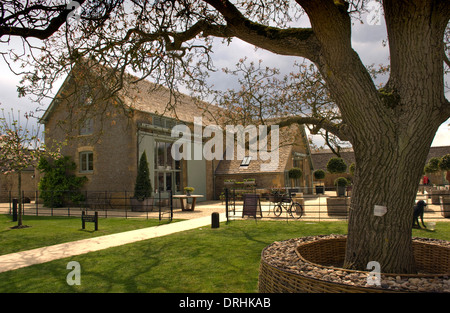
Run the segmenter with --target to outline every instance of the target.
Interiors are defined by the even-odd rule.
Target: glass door
[[[172,142],[155,141],[155,162],[154,166],[155,180],[155,190],[159,192],[173,191],[173,193],[180,192],[182,187],[181,184],[182,179],[181,175],[182,171],[181,166],[181,161],[175,161],[172,156],[171,152]]]

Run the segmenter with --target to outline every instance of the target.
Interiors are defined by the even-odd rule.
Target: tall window
[[[85,173],[93,172],[94,168],[93,161],[93,152],[89,151],[83,151],[85,152],[80,152],[79,156],[80,160],[79,165],[80,163],[80,172]]]
[[[182,186],[181,185],[182,180],[181,161],[177,161],[173,159],[171,152],[171,148],[174,143],[169,142],[155,141],[155,153],[154,164],[155,180],[154,178],[155,189],[159,191],[167,191],[171,190],[175,192],[181,191]]]

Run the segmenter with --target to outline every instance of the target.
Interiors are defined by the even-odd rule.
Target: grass
[[[171,292],[194,293],[198,292],[221,293],[257,292],[257,286],[260,255],[263,248],[275,241],[304,236],[335,233],[346,233],[348,225],[344,222],[325,222],[315,223],[299,221],[294,222],[258,221],[248,220],[244,221],[234,221],[228,224],[222,223],[219,229],[205,227],[108,249],[28,267],[0,274],[0,292],[117,292],[121,293],[152,292]],[[440,238],[450,240],[450,223],[441,222],[436,225],[436,231],[414,230],[412,236]],[[66,277],[70,271],[66,268],[68,261],[78,261],[81,265],[81,285],[69,286],[66,282]]]
[[[106,235],[114,233],[148,227],[156,226],[168,222],[151,219],[135,219],[113,218],[99,218],[99,230],[94,232],[94,223],[86,223],[86,229],[81,229],[81,217],[23,216],[23,224],[32,227],[20,229],[11,229],[11,227],[16,226],[18,222],[12,222],[12,217],[9,215],[0,215],[0,255],[12,253],[66,242]]]

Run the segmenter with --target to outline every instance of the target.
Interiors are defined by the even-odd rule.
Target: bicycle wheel
[[[277,218],[278,217],[280,216],[282,212],[282,208],[280,204],[278,204],[274,207],[273,212],[274,210],[274,214]]]
[[[294,202],[292,204],[290,208],[290,213],[292,217],[297,219],[301,218],[304,212],[302,205],[298,203]]]

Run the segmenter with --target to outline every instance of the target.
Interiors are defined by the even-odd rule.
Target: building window
[[[245,156],[240,165],[241,167],[248,166],[249,166],[250,162],[252,158],[251,156]]]
[[[87,118],[87,119],[83,121],[83,123],[80,128],[79,134],[82,135],[91,135],[93,132],[93,119],[89,118]]]
[[[171,153],[171,148],[173,143],[169,142],[157,141],[155,143],[155,148],[154,169],[155,173],[154,180],[155,184],[154,188],[158,191],[167,191],[180,192],[182,188],[182,175],[181,160],[179,161],[174,160]]]
[[[80,152],[79,156],[80,158],[80,172],[85,173],[93,172],[94,167],[93,164],[93,152],[87,151],[83,152]]]
[[[153,116],[152,119],[153,126],[161,127],[162,128],[171,129],[177,124],[176,121],[176,120],[158,116]]]

